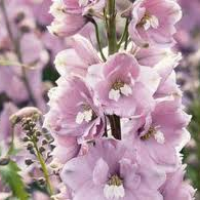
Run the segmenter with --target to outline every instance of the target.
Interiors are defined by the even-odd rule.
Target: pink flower
[[[73,200],[91,200],[95,199],[102,200],[118,199],[129,200],[137,200],[141,199],[152,200],[162,200],[162,197],[158,191],[158,189],[165,179],[162,173],[154,169],[149,165],[148,168],[146,166],[142,166],[138,163],[137,156],[134,151],[129,151],[127,147],[123,143],[112,140],[102,140],[95,143],[94,146],[91,146],[87,155],[80,157],[75,158],[68,162],[63,169],[61,175],[62,179],[67,186],[71,189],[74,194]]]
[[[65,19],[60,20],[56,19],[52,22],[50,26],[48,26],[48,29],[51,34],[61,37],[68,37],[73,35],[79,32],[83,27],[86,23],[87,22],[85,18],[84,18],[80,15],[81,16],[76,15],[74,16],[70,14],[69,14],[65,16]],[[73,22],[73,23],[70,22],[74,21]]]
[[[69,136],[77,137],[85,139],[89,139],[89,140],[98,135],[101,135],[104,128],[104,117],[100,109],[95,106],[93,102],[92,95],[90,91],[84,82],[80,78],[74,77],[70,79],[66,79],[62,78],[58,81],[58,87],[53,89],[50,92],[50,100],[49,104],[50,106],[50,110],[47,114],[45,120],[45,125],[52,133],[64,136],[68,135]]]
[[[30,97],[26,86],[24,81],[24,77],[26,76],[31,92],[38,107],[43,111],[47,108],[46,107],[43,97],[43,89],[42,91],[43,85],[41,80],[42,78],[42,70],[48,60],[48,55],[41,42],[33,33],[24,34],[21,38],[20,43],[20,49],[22,57],[22,62],[25,66],[25,74],[17,56],[12,52],[7,52],[1,55],[1,60],[9,63],[4,66],[0,66],[0,92],[4,92],[10,99],[17,103],[20,103],[29,100]]]
[[[39,191],[35,192],[34,191],[33,198],[32,196],[33,200],[49,200],[49,197],[45,194],[41,192],[37,192]]]
[[[129,27],[129,32],[132,39],[137,45],[146,47],[153,44],[160,45],[170,45],[174,43],[173,35],[176,32],[175,25],[181,18],[182,15],[180,6],[178,5],[176,1],[172,0],[141,0],[135,2],[132,7],[132,20]]]
[[[66,77],[67,76],[73,75],[85,77],[87,73],[88,69],[89,66],[95,64],[100,63],[101,61],[99,57],[97,52],[89,41],[85,38],[79,35],[72,37],[71,44],[72,48],[67,49],[60,52],[56,57],[55,62],[54,61],[57,70],[60,74],[61,75]]]
[[[71,159],[75,157],[79,154],[81,147],[82,146],[78,144],[78,138],[73,136],[62,136],[54,134],[52,134],[54,138],[55,141],[54,142],[55,148],[52,153],[52,154],[58,161],[60,163],[64,164]]]
[[[138,151],[142,154],[145,153],[157,166],[162,168],[167,171],[174,171],[180,162],[177,152],[181,150],[184,145],[189,141],[190,135],[186,129],[186,125],[187,126],[191,118],[182,110],[181,103],[179,98],[165,98],[161,99],[156,99],[156,106],[153,112],[149,115],[130,121],[129,124],[132,129],[129,133],[129,135],[133,140],[133,144]]]
[[[87,81],[94,90],[95,97],[100,104],[105,110],[106,114],[114,114],[125,117],[132,117],[136,115],[144,114],[153,108],[154,104],[153,94],[154,94],[158,86],[160,79],[159,75],[157,74],[155,70],[148,67],[144,67],[140,66],[136,60],[131,54],[123,53],[119,53],[110,57],[106,63],[91,66],[88,71]]]
[[[188,183],[184,181],[185,170],[185,166],[184,166],[182,167],[181,167],[175,172],[167,175],[167,179],[165,183],[161,188],[160,190],[162,195],[163,195],[163,200],[170,200],[174,199],[179,200],[193,200],[194,198],[195,190]]]
[[[68,37],[73,35],[77,33],[87,24],[88,20],[86,16],[90,13],[92,13],[101,10],[105,7],[105,0],[97,0],[93,1],[87,0],[57,0],[59,1],[54,1],[50,9],[50,13],[54,16],[54,20],[51,25],[51,26],[48,27],[49,31],[55,35],[62,37]]]
[[[5,143],[3,144],[9,145],[9,144],[11,137],[12,125],[10,121],[9,120],[10,116],[15,113],[18,109],[17,108],[14,104],[10,103],[5,103],[3,107],[3,111],[0,114],[0,141],[3,142]]]
[[[181,59],[182,59],[182,55],[180,53],[176,53],[172,51],[168,48],[165,49],[156,47],[142,48],[138,48],[133,45],[131,52],[134,52],[135,56],[140,64],[145,66],[149,66],[156,70],[159,75],[160,75],[161,79],[158,88],[154,97],[164,97],[167,95],[178,96],[182,96],[182,93],[179,87],[176,82],[176,75],[174,70],[178,65]]]
[[[105,6],[106,4],[106,0],[79,0],[79,5],[81,6],[83,15],[85,15],[89,13],[93,14],[91,13],[95,12],[101,12]]]

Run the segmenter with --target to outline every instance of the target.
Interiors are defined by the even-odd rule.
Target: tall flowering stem
[[[22,70],[22,79],[27,90],[27,92],[29,96],[30,100],[34,106],[37,106],[37,104],[31,88],[29,81],[27,77],[26,66],[23,66],[23,61],[21,53],[20,44],[19,38],[16,39],[13,34],[10,24],[7,11],[6,12],[6,8],[4,0],[1,0],[0,4],[2,12],[6,26],[10,39],[14,47],[14,50],[18,59],[20,64],[21,64]]]
[[[54,155],[62,164],[61,178],[69,190],[70,195],[66,196],[65,199],[81,200],[108,200],[112,199],[129,200],[169,200],[173,199],[180,200],[186,199],[192,200],[195,191],[189,185],[184,183],[184,167],[178,154],[191,137],[186,129],[191,117],[183,111],[181,102],[182,96],[180,89],[176,83],[174,70],[180,60],[181,56],[170,49],[174,44],[175,25],[181,18],[181,9],[176,1],[168,0],[138,0],[134,1],[108,0],[65,0],[63,1],[54,1],[51,10],[54,20],[50,28],[54,34],[67,37],[72,36],[72,47],[58,54],[56,61],[56,66],[61,76],[57,83],[57,87],[52,89],[49,94],[50,100],[50,110],[45,116],[44,126],[54,135],[55,143]],[[98,52],[88,39],[78,34],[87,23],[102,20],[103,11],[107,34],[107,45],[103,51]],[[118,25],[118,18],[126,22],[124,28]],[[100,45],[98,25],[95,23],[97,40]],[[108,55],[104,58],[102,54],[108,50]],[[76,18],[76,22],[70,23],[72,18]],[[122,36],[118,42],[118,35]],[[70,26],[65,26],[66,21]],[[99,56],[103,57],[103,61]]]
[[[107,12],[108,28],[108,40],[109,46],[108,44],[109,48],[109,55],[111,55],[116,52],[117,52],[117,43],[116,26],[116,15],[115,4],[115,0],[108,0],[107,5]]]
[[[52,196],[53,194],[53,189],[51,185],[50,179],[50,175],[46,163],[50,157],[49,158],[49,153],[46,152],[46,147],[47,149],[50,145],[50,141],[47,140],[44,136],[43,130],[42,132],[39,127],[40,127],[39,122],[41,118],[41,112],[37,109],[33,107],[29,107],[22,109],[12,115],[10,118],[13,128],[17,125],[21,125],[22,129],[25,133],[25,137],[23,139],[27,147],[27,149],[30,153],[30,154],[35,156],[37,160],[41,167],[41,169],[43,173],[45,181],[49,195]],[[28,165],[30,165],[36,162],[31,159],[28,159],[24,162]],[[12,146],[14,145],[14,141],[12,141]],[[44,153],[46,153],[46,156],[44,156]]]
[[[116,25],[116,4],[115,0],[108,0],[107,5],[107,12],[108,28],[107,33],[108,37],[108,41],[109,55],[111,55],[117,52],[118,50],[117,42]],[[120,117],[116,115],[111,115],[113,116],[109,116],[110,123],[111,127],[112,135],[117,139],[121,139],[121,130]]]
[[[37,147],[37,143],[35,139],[35,138],[32,139],[33,143],[36,153],[37,158],[41,166],[44,176],[47,186],[50,196],[54,195],[53,194],[53,189],[51,185],[49,173],[44,159],[39,150],[38,145]]]

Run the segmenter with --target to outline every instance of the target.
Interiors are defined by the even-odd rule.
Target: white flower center
[[[165,142],[165,138],[164,134],[160,131],[157,131],[154,136],[154,137],[159,144],[164,144]]]
[[[65,17],[66,7],[66,6],[63,1],[64,0],[57,0],[59,1],[54,1],[51,7],[50,6],[50,11],[48,12],[58,19],[61,19]]]
[[[105,186],[104,189],[104,195],[108,200],[119,199],[123,198],[125,195],[125,190],[121,179],[116,175],[112,176],[111,178]]]
[[[132,90],[131,87],[120,80],[117,80],[112,86],[112,87],[109,93],[109,99],[113,100],[117,102],[121,96],[121,95],[130,96],[128,95],[132,94]]]
[[[144,29],[147,30],[151,28],[151,27],[155,29],[157,29],[159,26],[159,22],[157,17],[153,15],[151,16],[147,19],[145,24],[144,25]]]
[[[84,121],[88,123],[89,122],[93,119],[94,113],[92,109],[88,106],[84,106],[83,111],[78,112],[78,113],[76,117],[76,123],[78,124],[82,124]]]
[[[151,139],[149,138],[154,137],[157,142],[157,143],[162,144],[166,143],[165,142],[165,137],[163,133],[158,129],[160,127],[154,127],[152,126],[146,134],[141,137],[141,139],[145,141],[146,140]]]
[[[100,0],[79,0],[79,6],[81,7],[85,7],[91,4],[96,3]]]
[[[159,26],[159,22],[158,18],[154,15],[152,15],[147,12],[142,19],[138,25],[140,27],[144,27],[144,28],[146,31],[150,29],[151,28],[157,29]]]

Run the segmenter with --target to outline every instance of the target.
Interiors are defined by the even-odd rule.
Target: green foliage
[[[17,197],[20,200],[28,200],[29,195],[28,194],[26,191],[25,186],[20,175],[19,176],[20,169],[14,161],[10,161],[8,165],[2,166],[0,166],[0,172],[1,178],[5,185],[6,184],[12,190],[13,194],[13,196]]]
[[[187,160],[191,155],[191,154],[195,155],[195,159],[193,162],[195,163],[189,163],[187,171],[187,176],[193,183],[194,187],[198,189],[200,192],[200,175],[199,171],[200,167],[200,127],[200,87],[197,91],[197,97],[192,103],[188,110],[189,114],[190,114],[192,115],[192,119],[190,124],[189,126],[189,130],[191,133],[191,135],[195,142],[195,147],[192,151],[189,147],[189,149],[186,148],[184,151],[185,159]]]

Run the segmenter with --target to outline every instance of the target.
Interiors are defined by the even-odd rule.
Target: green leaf
[[[3,183],[9,186],[13,193],[13,197],[14,196],[21,200],[28,200],[29,195],[28,194],[26,191],[25,186],[20,175],[19,176],[20,169],[14,161],[10,161],[10,163],[8,165],[4,166],[0,166],[0,173]]]

